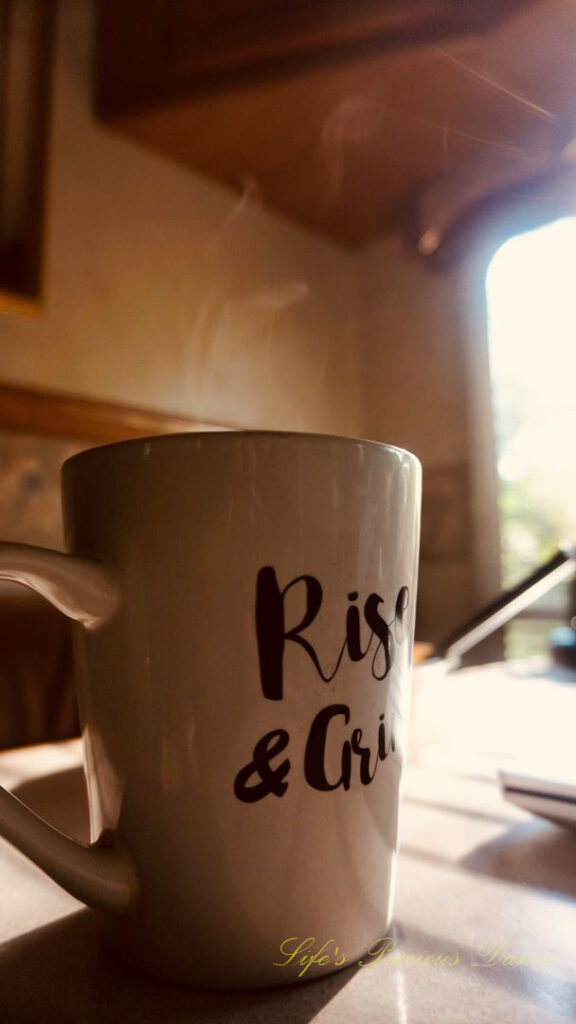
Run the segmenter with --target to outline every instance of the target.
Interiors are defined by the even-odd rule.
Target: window
[[[576,460],[573,453],[576,442],[576,218],[569,217],[514,238],[502,245],[490,263],[486,280],[488,310],[490,368],[498,454],[499,503],[502,578],[505,587],[512,585],[551,555],[561,539],[576,540]],[[509,658],[546,652],[551,628],[567,622],[574,613],[573,602],[574,588],[567,584],[558,587],[506,628],[505,648]]]

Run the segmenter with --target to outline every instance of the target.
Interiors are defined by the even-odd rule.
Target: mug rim
[[[123,440],[94,445],[67,458],[61,468],[69,468],[79,460],[107,453],[111,449],[117,449],[129,446],[167,444],[185,441],[206,441],[220,443],[224,439],[276,440],[286,441],[303,440],[314,443],[327,442],[386,450],[400,455],[412,461],[417,467],[421,467],[421,462],[415,454],[402,447],[384,442],[344,435],[337,435],[303,431],[289,431],[242,428],[225,428],[210,430],[192,430],[129,438]]]

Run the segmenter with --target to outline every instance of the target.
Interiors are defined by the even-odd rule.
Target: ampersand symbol
[[[263,736],[256,744],[253,751],[253,760],[240,770],[236,777],[234,784],[234,792],[237,798],[248,803],[255,802],[270,793],[274,793],[278,797],[282,796],[288,788],[288,783],[283,781],[290,770],[290,759],[285,759],[277,768],[272,768],[270,761],[278,754],[285,749],[289,741],[289,733],[281,728],[270,732]],[[260,780],[248,786],[249,779],[256,774]]]

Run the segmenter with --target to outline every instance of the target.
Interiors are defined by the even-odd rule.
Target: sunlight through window
[[[502,575],[504,586],[510,586],[551,555],[561,539],[576,540],[576,461],[573,454],[576,435],[576,218],[565,218],[535,231],[511,239],[498,250],[489,267],[486,282],[489,323],[489,348],[498,454],[500,532],[502,541]],[[525,619],[512,623],[507,632],[507,653],[520,656],[545,651],[549,629],[570,617],[568,589],[557,588]]]

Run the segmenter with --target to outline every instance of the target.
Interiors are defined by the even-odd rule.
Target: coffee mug
[[[220,988],[263,986],[297,981],[301,957],[289,951],[327,945],[339,955],[316,957],[305,974],[308,979],[354,962],[390,928],[398,841],[398,811],[413,632],[419,521],[420,467],[414,455],[384,444],[337,437],[271,432],[221,432],[172,435],[127,441],[88,450],[68,460],[62,469],[66,554],[15,544],[0,545],[0,577],[33,587],[73,620],[75,660],[93,843],[85,846],[51,828],[5,790],[0,793],[0,832],[76,897],[100,911],[106,942],[121,959],[144,972],[183,983]]]

